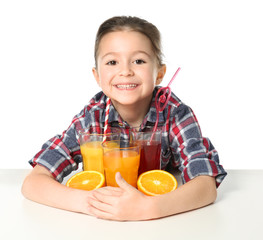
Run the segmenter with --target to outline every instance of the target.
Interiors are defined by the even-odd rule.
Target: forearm
[[[154,215],[156,215],[152,217],[157,218],[172,215],[184,212],[203,207],[212,203],[216,200],[217,193],[216,188],[215,180],[213,177],[205,176],[199,176],[185,184],[180,187],[174,191],[167,194],[162,195],[155,197],[153,197],[151,201],[153,203],[151,204],[153,211]]]
[[[86,201],[88,197],[88,192],[81,190],[66,187],[55,180],[52,176],[47,170],[40,166],[36,166],[29,175],[25,178],[22,188],[22,192],[25,197],[33,201],[46,205],[58,208],[76,212],[83,212],[88,213],[88,209]]]

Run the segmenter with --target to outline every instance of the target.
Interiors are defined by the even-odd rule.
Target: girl
[[[142,19],[135,17],[114,17],[105,21],[98,30],[95,45],[95,66],[92,70],[94,76],[102,91],[93,97],[89,103],[79,114],[75,116],[69,128],[61,135],[56,136],[44,144],[41,151],[29,162],[34,167],[23,183],[22,192],[26,198],[40,203],[59,208],[93,215],[100,218],[119,220],[141,220],[158,218],[183,212],[202,207],[215,201],[217,193],[216,189],[227,174],[219,163],[218,155],[208,138],[202,137],[198,123],[194,114],[190,108],[184,104],[173,94],[164,110],[160,115],[159,126],[163,128],[162,137],[162,150],[161,155],[162,169],[180,169],[184,184],[176,190],[167,194],[154,197],[149,197],[143,194],[126,182],[118,172],[115,177],[120,188],[106,187],[90,192],[66,187],[60,183],[64,177],[77,169],[78,165],[82,160],[77,135],[79,130],[92,126],[104,127],[105,109],[107,96],[111,99],[109,122],[112,127],[123,126],[127,128],[139,126],[142,132],[147,126],[155,125],[156,117],[156,110],[154,104],[155,96],[158,89],[157,85],[161,83],[166,71],[166,67],[162,61],[162,56],[159,31],[154,25]]]

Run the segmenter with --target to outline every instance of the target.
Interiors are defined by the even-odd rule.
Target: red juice
[[[142,173],[151,170],[160,169],[160,159],[161,147],[161,143],[158,141],[152,141],[150,145],[150,141],[137,141],[141,148],[140,159],[140,164],[138,172],[138,176]]]

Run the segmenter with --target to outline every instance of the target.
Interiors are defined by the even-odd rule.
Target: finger
[[[114,197],[120,197],[123,193],[124,190],[122,188],[121,191],[113,191],[115,190],[104,188],[106,189],[100,188],[102,189],[97,189],[93,191],[92,192],[92,196],[96,196],[94,195],[99,196],[95,194],[97,193],[100,194],[102,194],[100,195],[111,197],[109,196]]]
[[[99,192],[106,195],[120,196],[123,192],[123,190],[118,187],[117,188],[115,187],[102,187],[104,188],[100,188],[93,191],[95,192]]]
[[[122,190],[118,187],[107,186],[102,188],[107,189],[117,192],[122,192]]]
[[[101,219],[114,220],[119,220],[115,215],[110,212],[103,211],[97,208],[90,204],[90,208],[89,210],[91,215]]]
[[[127,183],[121,175],[120,172],[117,172],[115,176],[115,178],[116,182],[121,189],[128,191],[134,191],[135,189],[134,187]]]
[[[96,208],[98,210],[105,212],[109,212],[113,211],[110,209],[112,209],[111,205],[108,204],[104,202],[102,202],[98,199],[94,198],[92,198],[88,200],[88,202],[90,206],[91,207]]]
[[[113,220],[121,220],[116,213],[116,205],[115,207],[114,203],[116,203],[119,198],[120,197],[112,197],[112,203],[112,204],[109,204],[108,200],[111,199],[111,197],[106,196],[106,197],[99,193],[95,193],[93,194],[97,196],[94,198],[90,198],[88,202],[89,204],[89,213],[94,216],[98,218]]]
[[[120,195],[108,194],[104,194],[100,192],[93,192],[93,196],[94,198],[102,203],[109,205],[114,205],[117,201],[119,199]]]

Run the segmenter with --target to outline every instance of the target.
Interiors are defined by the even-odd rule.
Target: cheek
[[[158,70],[155,66],[150,65],[152,66],[148,66],[147,68],[143,69],[145,76],[146,74],[148,78],[153,78],[154,80],[157,76]]]
[[[101,84],[104,84],[108,82],[109,80],[109,73],[105,72],[102,72],[100,76],[100,80]]]
[[[153,69],[149,69],[149,71],[145,72],[144,73],[144,79],[148,79],[146,80],[150,83],[148,84],[155,84],[157,76],[157,72]]]
[[[101,77],[99,77],[100,87],[103,89],[108,88],[109,84],[110,83],[112,78],[112,74],[111,71],[104,70],[102,71],[101,71],[99,76]]]

